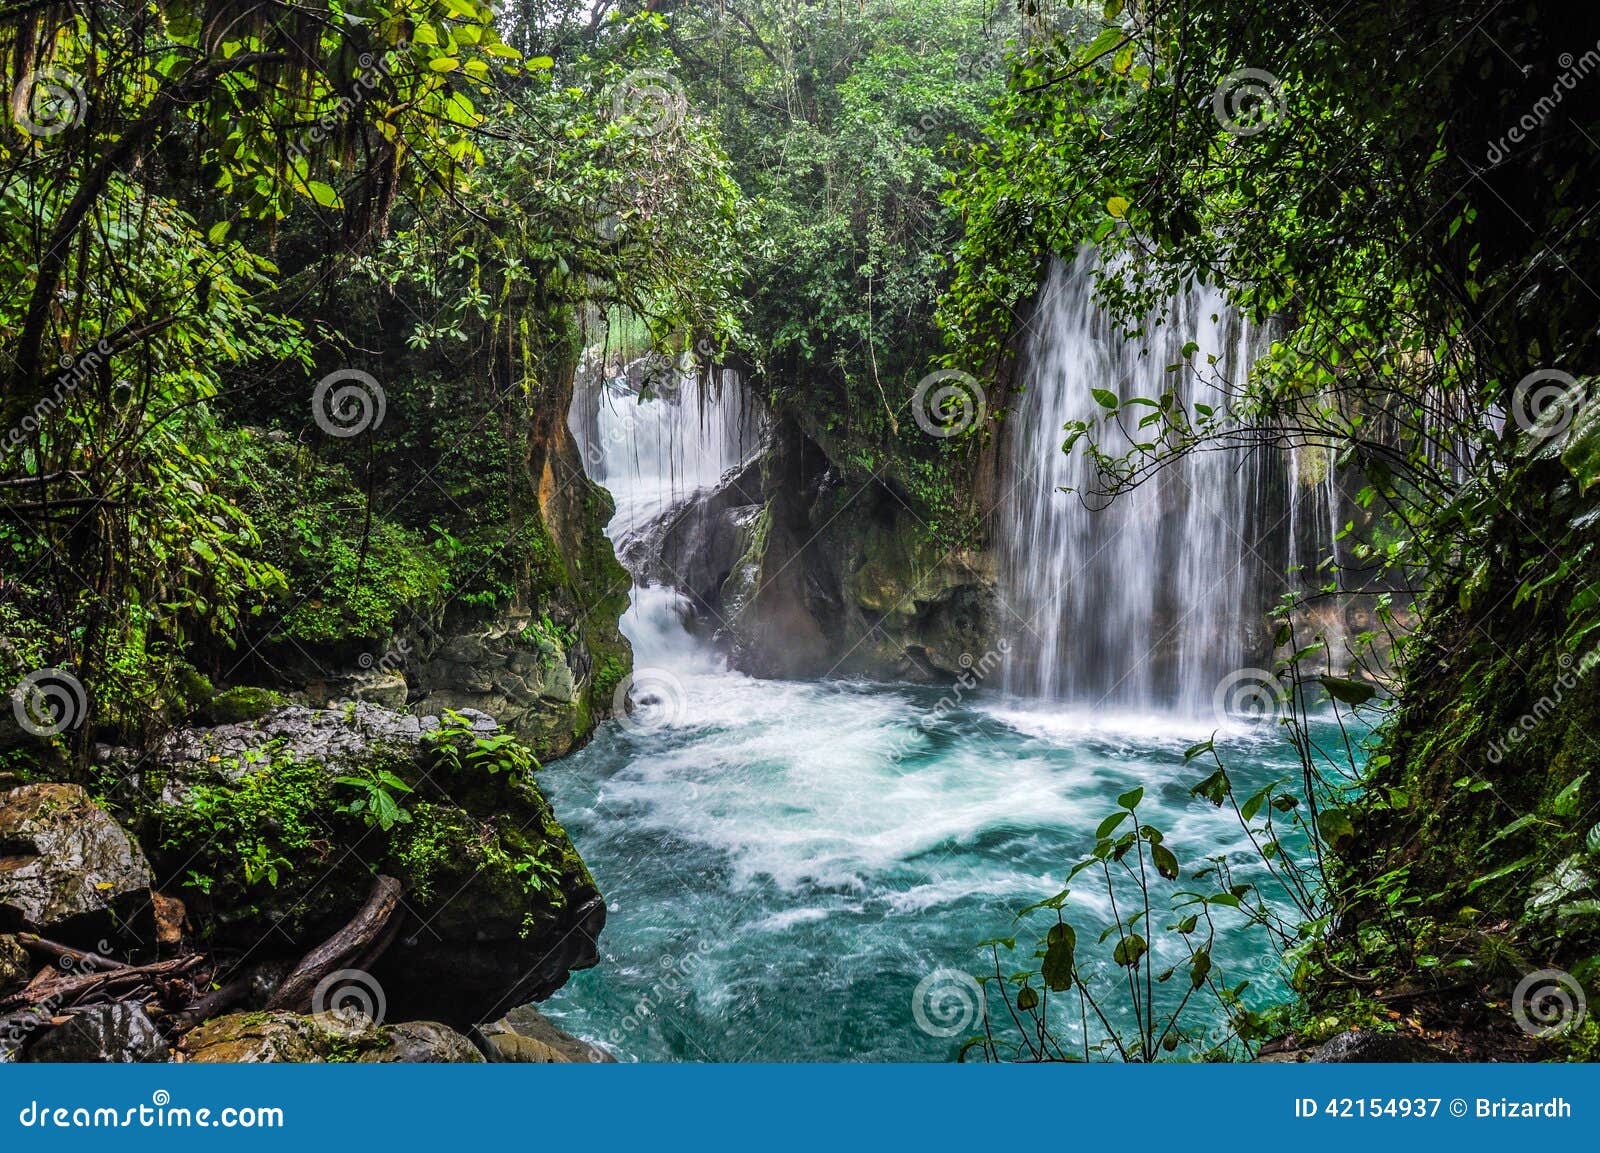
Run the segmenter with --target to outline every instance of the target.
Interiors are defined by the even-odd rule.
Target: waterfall
[[[1104,414],[1091,389],[1111,390],[1124,401],[1175,391],[1190,410],[1199,402],[1225,413],[1232,393],[1268,340],[1213,287],[1191,286],[1148,319],[1132,338],[1093,299],[1094,258],[1085,253],[1073,264],[1052,267],[1040,298],[1021,378],[1024,387],[1010,425],[1010,489],[1001,509],[1000,598],[1013,649],[1004,682],[1009,693],[1096,706],[1207,712],[1222,678],[1268,660],[1266,616],[1293,561],[1307,566],[1301,582],[1313,580],[1316,550],[1328,546],[1333,469],[1319,449],[1285,453],[1258,446],[1190,453],[1109,502],[1095,499],[1095,465],[1081,445],[1062,453],[1063,425]],[[1156,410],[1135,405],[1124,410],[1124,431],[1102,425],[1101,448],[1114,455],[1156,434],[1137,429],[1138,418]],[[1199,347],[1186,359],[1182,348],[1191,342]]]
[[[687,373],[654,357],[645,357],[608,377],[598,357],[588,356],[579,370],[569,422],[589,477],[607,489],[616,501],[616,512],[606,531],[626,563],[626,543],[649,529],[680,503],[715,487],[725,474],[745,460],[758,444],[764,421],[733,370],[713,369]]]
[[[678,590],[651,581],[645,573],[654,552],[650,532],[685,503],[715,488],[726,473],[746,460],[758,445],[765,423],[760,409],[732,370],[683,371],[652,355],[637,360],[610,376],[601,358],[591,354],[581,362],[567,423],[582,454],[586,474],[610,492],[617,508],[605,531],[634,578],[630,607],[621,624],[634,649],[636,667],[667,666],[703,671],[720,666],[694,640],[687,626],[691,613],[691,600]]]

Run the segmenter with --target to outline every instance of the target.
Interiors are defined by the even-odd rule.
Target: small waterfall
[[[582,453],[587,474],[612,494],[617,510],[606,531],[622,556],[624,543],[649,528],[683,500],[714,488],[726,472],[741,463],[758,445],[764,423],[757,405],[750,401],[736,372],[714,368],[703,373],[683,372],[653,356],[633,362],[618,375],[606,377],[597,358],[589,357],[579,371],[569,425]]]
[[[606,375],[601,358],[590,355],[579,367],[568,423],[581,452],[587,475],[612,493],[617,508],[605,531],[625,565],[637,554],[628,543],[646,538],[653,527],[685,502],[714,488],[727,472],[745,461],[758,445],[765,424],[758,404],[750,399],[737,374],[729,370],[683,372],[652,355],[633,362],[616,375]],[[636,666],[671,666],[690,671],[708,671],[719,666],[689,633],[690,600],[680,592],[642,579],[638,567],[631,566],[635,579],[630,606],[621,626],[634,648]]]
[[[1042,292],[1011,435],[1011,489],[1002,512],[1001,599],[1013,646],[1005,688],[1019,695],[1133,709],[1209,710],[1219,680],[1267,659],[1265,615],[1282,589],[1292,557],[1308,567],[1301,581],[1314,580],[1312,553],[1326,543],[1332,466],[1316,449],[1287,454],[1259,446],[1191,453],[1110,502],[1095,501],[1096,467],[1081,445],[1062,453],[1063,425],[1105,413],[1090,390],[1109,389],[1125,401],[1175,391],[1191,411],[1198,402],[1225,413],[1234,388],[1269,338],[1232,308],[1218,288],[1191,286],[1132,338],[1095,303],[1093,258],[1085,253],[1075,264],[1054,266]],[[1102,426],[1101,447],[1114,455],[1157,434],[1135,427],[1150,407],[1125,408],[1122,431]],[[1304,475],[1319,454],[1322,476]],[[1188,359],[1181,352],[1189,341],[1199,347]]]

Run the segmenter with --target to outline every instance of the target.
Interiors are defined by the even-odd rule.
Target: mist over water
[[[995,935],[1019,938],[1006,972],[1025,966],[1046,923],[1016,923],[1016,910],[1061,889],[1067,869],[1093,847],[1093,830],[1123,790],[1145,787],[1144,818],[1162,828],[1189,870],[1198,856],[1247,848],[1234,818],[1188,796],[1198,774],[1182,753],[1220,727],[1209,709],[1213,681],[1177,695],[1195,707],[1176,708],[1125,666],[1132,643],[1103,629],[1075,648],[1065,638],[1085,616],[1069,598],[1097,585],[1078,585],[1056,601],[1055,647],[1005,656],[975,693],[915,685],[757,680],[732,671],[685,627],[688,602],[670,587],[637,586],[622,627],[635,648],[637,711],[625,722],[607,722],[587,749],[544,770],[541,782],[611,905],[598,968],[578,974],[542,1008],[565,1029],[608,1046],[623,1060],[947,1060],[980,1026],[968,988],[940,971],[981,974],[993,963],[976,942]],[[608,535],[620,542],[748,456],[761,421],[736,384],[703,392],[685,385],[640,402],[635,386],[589,378],[581,384],[571,420],[593,475],[618,498]],[[1298,765],[1272,725],[1221,724],[1237,790],[1298,773]],[[1216,948],[1218,970],[1265,1003],[1277,990],[1277,960],[1243,939]],[[1032,564],[1051,566],[1094,546],[1086,528],[1050,523],[1042,506],[1017,510],[1017,527],[1042,543]],[[1206,608],[1184,676],[1205,660],[1233,660],[1228,618],[1238,605]],[[1072,900],[1079,931],[1111,921],[1088,885]],[[1043,407],[1024,424],[1042,459],[1059,446]],[[1064,390],[1089,386],[1066,351],[1053,362]],[[1154,579],[1125,590],[1128,614],[1150,609]],[[1191,565],[1215,559],[1197,532]],[[1043,603],[1051,595],[1043,575],[1026,592]],[[1136,532],[1155,509],[1127,513]],[[1020,547],[1008,559],[1012,575],[1026,567]],[[1098,659],[1107,666],[1091,673],[1073,666]],[[1262,881],[1243,863],[1237,879]],[[1073,330],[1064,318],[1051,340]]]

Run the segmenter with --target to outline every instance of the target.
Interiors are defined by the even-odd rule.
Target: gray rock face
[[[239,781],[252,771],[251,757],[272,744],[279,758],[333,765],[356,763],[370,758],[375,749],[385,748],[401,756],[414,755],[423,734],[439,729],[439,717],[401,714],[374,705],[359,703],[340,709],[320,710],[292,704],[275,710],[260,721],[174,731],[146,758],[163,780],[160,797],[163,804],[182,804],[194,782],[218,779]],[[499,727],[493,718],[473,710],[462,710],[462,714],[480,737],[493,734]]]
[[[74,944],[94,945],[101,936],[114,935],[122,925],[148,929],[152,916],[150,893],[152,874],[144,855],[124,830],[77,785],[33,784],[0,793],[0,929],[21,927]]]
[[[554,638],[541,635],[537,629],[509,624],[495,629],[449,637],[420,664],[418,711],[431,712],[477,710],[497,718],[501,725],[536,747],[542,747],[551,735],[551,724],[560,720],[577,697],[578,685],[566,661],[566,652]]]
[[[1315,1050],[1310,1059],[1316,1062],[1339,1063],[1407,1063],[1454,1062],[1456,1058],[1419,1040],[1402,1034],[1363,1031],[1345,1032],[1334,1037]]]
[[[116,1003],[95,1006],[75,1013],[69,1022],[51,1029],[26,1048],[24,1058],[28,1062],[157,1063],[169,1060],[170,1052],[166,1042],[142,1007],[134,1003]]]
[[[385,1047],[362,1054],[359,1060],[365,1063],[484,1063],[484,1057],[467,1037],[438,1022],[418,1021],[385,1026],[380,1031]]]
[[[720,615],[733,666],[759,677],[855,676],[945,683],[965,675],[993,645],[995,614],[993,557],[973,551],[942,548],[888,480],[846,481],[823,451],[793,424],[779,424],[761,456],[761,507],[739,513],[742,552],[720,590]]]

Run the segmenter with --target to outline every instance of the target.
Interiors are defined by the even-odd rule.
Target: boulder
[[[615,1057],[601,1047],[582,1040],[558,1028],[532,1005],[517,1008],[500,1020],[480,1027],[478,1031],[491,1061],[510,1063],[615,1063]]]
[[[150,850],[164,891],[182,896],[194,926],[217,943],[249,949],[269,937],[281,954],[294,960],[343,926],[363,903],[375,871],[398,877],[405,887],[405,922],[369,975],[387,997],[391,1018],[432,1018],[463,1027],[505,1012],[506,1007],[546,997],[565,982],[571,970],[593,966],[606,909],[590,875],[527,768],[517,765],[494,719],[469,710],[439,738],[440,720],[355,704],[331,710],[286,706],[253,723],[176,731],[137,767],[136,825]],[[380,800],[389,828],[376,820]]]
[[[24,1059],[29,1062],[96,1063],[160,1063],[171,1059],[167,1043],[140,1004],[128,1002],[92,1006],[74,1013],[69,1021],[46,1032],[24,1050]]]
[[[365,1063],[483,1063],[484,1057],[467,1037],[438,1022],[414,1021],[385,1026],[379,1031],[385,1046],[363,1053],[358,1059]]]
[[[418,674],[421,696],[416,707],[423,712],[476,711],[496,717],[500,723],[536,749],[558,748],[570,721],[568,714],[578,695],[578,684],[567,662],[567,653],[557,632],[527,621],[509,622],[486,630],[450,636],[424,654]]]
[[[1454,1062],[1455,1057],[1420,1040],[1404,1034],[1360,1030],[1340,1033],[1316,1049],[1309,1060],[1330,1063],[1409,1063]]]
[[[281,1012],[233,1014],[208,1021],[185,1035],[181,1048],[188,1061],[202,1063],[309,1063],[332,1062],[388,1063],[482,1063],[483,1057],[465,1036],[438,1022],[420,1021],[383,1025],[365,1019],[348,1020],[329,1014],[310,1016]]]
[[[23,927],[70,944],[93,947],[100,939],[128,928],[142,937],[150,931],[152,871],[144,855],[128,834],[77,785],[44,783],[19,787],[0,795],[0,929]]]

